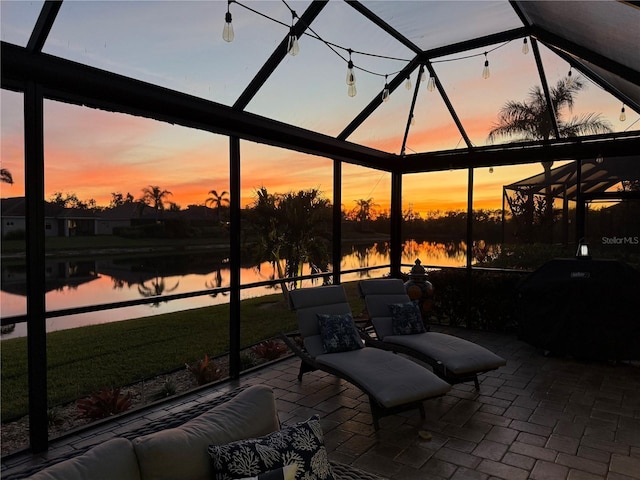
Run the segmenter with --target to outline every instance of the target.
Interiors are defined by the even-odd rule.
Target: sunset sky
[[[42,51],[231,106],[286,33],[292,16],[281,1],[252,1],[245,4],[285,24],[277,23],[232,3],[235,38],[231,44],[221,39],[226,1],[133,1],[127,2],[65,1]],[[151,120],[54,102],[45,101],[46,198],[55,192],[74,193],[82,200],[95,199],[98,205],[107,206],[114,191],[140,198],[142,188],[154,184],[173,193],[168,199],[185,208],[191,204],[204,204],[210,190],[229,191],[228,138]],[[345,61],[319,40],[306,36],[300,39],[300,55],[286,58],[246,109],[251,112],[335,137],[383,89],[385,73],[391,78],[414,55],[342,2],[334,0],[320,13],[312,29],[326,41],[347,48],[394,59],[353,54],[356,71],[358,95],[347,97]],[[534,56],[521,53],[522,40],[433,61],[434,67],[474,145],[483,145],[501,106],[508,100],[524,100],[532,86],[539,85]],[[403,27],[429,48],[457,40],[450,30],[451,15],[458,15],[460,30],[469,25],[482,35],[521,26],[506,2],[424,2],[424,19],[410,18],[412,2],[366,2],[375,13],[390,15],[392,26]],[[242,205],[251,204],[256,189],[264,185],[271,193],[316,187],[332,200],[332,160],[244,141],[241,145],[242,165]],[[413,126],[408,137],[407,153],[466,147],[437,92],[428,92],[424,82],[420,87]],[[403,207],[418,211],[466,209],[467,171],[406,175],[403,182]],[[413,91],[400,87],[348,140],[399,155]],[[24,195],[22,94],[1,91],[1,165],[12,173],[15,185],[2,184],[2,198]],[[343,205],[347,211],[355,206],[355,200],[372,198],[382,210],[389,208],[390,174],[350,165],[343,165]],[[502,186],[543,171],[539,164],[475,170],[475,208],[501,208]],[[608,120],[613,130],[638,129],[638,114],[626,107],[627,122],[619,122],[620,102],[586,79],[586,89],[578,94],[573,116],[595,111]],[[1,40],[24,46],[43,2],[1,1]],[[567,74],[569,65],[541,46],[547,78],[552,85]],[[301,16],[310,1],[289,1],[289,5]],[[486,81],[481,77],[486,50],[492,74]],[[416,71],[410,76],[414,87],[418,81]],[[425,31],[413,31],[411,26],[420,25]]]

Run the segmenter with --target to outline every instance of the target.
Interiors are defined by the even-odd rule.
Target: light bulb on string
[[[620,121],[623,122],[626,120],[626,116],[625,107],[623,103],[621,110],[619,118]]]
[[[412,113],[411,116],[410,125],[413,126],[415,125],[415,117]]]
[[[434,77],[430,75],[429,78],[427,86],[427,90],[431,92],[435,90],[435,79]]]
[[[348,72],[347,70],[346,80],[346,84],[350,86],[354,84],[356,79],[355,80],[355,75],[353,69],[354,69],[354,65],[352,61],[351,56],[352,51],[353,50],[349,49]]]
[[[523,40],[522,52],[524,55],[528,54],[529,51],[528,40],[526,37]]]
[[[298,39],[294,31],[294,21],[297,15],[292,9],[292,24],[290,28],[287,51],[290,55],[295,56],[299,54],[299,48]]]
[[[411,80],[410,77],[411,76],[407,76],[405,84],[405,87],[407,90],[411,90],[412,86]]]
[[[348,86],[348,96],[351,97],[355,97],[357,93],[356,86],[356,84],[354,83]]]
[[[425,82],[427,78],[426,76],[426,72],[423,70],[420,75],[420,80],[421,82]]]
[[[229,0],[228,3],[227,11],[225,15],[225,23],[222,36],[224,41],[228,42],[232,42],[234,38],[234,32],[232,22],[232,16],[229,10],[229,7],[231,3],[231,0]]]
[[[485,57],[484,68],[482,74],[483,79],[487,79],[490,77],[489,62],[487,56],[487,52],[484,53]]]
[[[573,86],[574,82],[572,76],[572,67],[571,65],[568,73],[567,76],[566,86],[570,88],[571,87]]]
[[[386,74],[385,76],[385,85],[382,94],[382,100],[383,102],[387,102],[389,99],[390,94],[389,87],[387,80],[388,76]]]

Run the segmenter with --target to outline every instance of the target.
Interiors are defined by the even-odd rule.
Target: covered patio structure
[[[638,168],[640,157],[632,156],[606,159],[600,156],[593,158],[566,163],[551,170],[548,176],[543,173],[523,179],[503,187],[503,219],[508,206],[512,215],[516,216],[510,192],[519,192],[522,197],[533,203],[535,196],[542,197],[549,196],[560,201],[562,206],[563,244],[568,244],[570,233],[580,235],[574,238],[573,242],[585,236],[585,208],[589,203],[601,201],[610,202],[619,201],[640,200],[640,193],[635,186],[640,182],[640,172]],[[576,211],[576,227],[571,231],[569,218],[570,202],[572,202]]]
[[[550,117],[554,138],[487,145],[474,139],[462,116],[452,100],[452,89],[438,76],[437,60],[453,56],[483,55],[494,45],[515,40],[530,45],[535,61],[534,71],[547,103],[551,104],[550,83],[540,50],[542,46],[632,111],[640,112],[640,58],[638,54],[640,10],[633,2],[500,2],[438,3],[437,8],[450,8],[450,24],[428,28],[432,2],[304,1],[299,17],[293,10],[291,26],[272,51],[233,99],[215,100],[154,81],[147,77],[139,78],[58,53],[61,36],[48,53],[50,36],[66,9],[82,2],[45,1],[24,42],[1,41],[2,88],[23,95],[25,195],[27,204],[27,313],[20,318],[2,319],[2,323],[28,322],[30,447],[36,453],[49,449],[47,426],[47,317],[75,312],[51,312],[45,304],[45,244],[43,199],[45,195],[45,100],[150,119],[222,136],[228,140],[228,168],[230,183],[229,264],[231,268],[229,330],[231,379],[238,380],[241,372],[240,354],[241,282],[241,193],[245,145],[256,143],[321,157],[331,162],[333,183],[333,259],[340,258],[341,238],[342,171],[345,164],[362,166],[390,174],[390,276],[401,275],[403,179],[409,174],[452,170],[467,172],[468,246],[473,243],[474,172],[480,168],[530,164],[545,161],[576,160],[587,168],[596,157],[607,159],[604,165],[625,164],[637,175],[640,168],[637,162],[640,133],[637,129],[563,139],[554,116]],[[595,413],[605,418],[606,425],[591,425],[600,435],[596,443],[606,446],[606,460],[601,457],[593,474],[637,472],[638,441],[635,433],[620,447],[608,420],[614,415],[621,424],[637,426],[637,388],[627,395],[622,379],[611,388],[615,403],[592,396],[588,408],[576,401],[574,414],[564,415],[574,387],[591,383],[571,367],[565,383],[552,380],[565,371],[551,369],[548,377],[537,380],[544,357],[531,364],[519,364],[514,350],[514,368],[485,379],[493,397],[469,397],[470,393],[461,389],[449,405],[446,400],[433,410],[452,420],[441,424],[439,414],[433,419],[437,428],[461,432],[447,447],[443,437],[434,469],[445,465],[447,456],[465,453],[455,464],[462,469],[486,464],[483,479],[508,466],[496,465],[492,457],[505,450],[504,441],[515,442],[511,463],[526,462],[518,478],[526,478],[535,467],[545,469],[567,453],[570,466],[580,462],[574,455],[580,447],[594,455],[592,442],[575,443],[575,429],[587,431],[588,425],[574,426],[573,419],[590,416],[593,408],[607,404]],[[287,57],[289,41],[311,37],[324,9],[345,8],[369,28],[382,32],[395,49],[387,54],[407,59],[368,97],[369,101],[336,132],[315,128],[315,116],[301,126],[280,112],[248,108],[263,90]],[[421,81],[415,81],[408,104],[403,106],[395,147],[384,149],[361,133],[368,128],[366,123],[409,76],[431,78],[446,115],[461,139],[461,145],[444,149],[425,147],[412,154],[408,143]],[[507,430],[511,422],[528,422],[540,407],[540,420],[519,430]],[[576,179],[573,193],[579,199],[591,194],[591,187]],[[369,435],[352,441],[357,452],[374,440]],[[409,449],[401,461],[422,463],[414,454],[423,450]],[[333,262],[332,282],[341,283],[340,262]],[[346,388],[324,378],[325,393]],[[334,406],[352,394],[346,393],[339,401],[327,394],[325,406]],[[584,236],[584,223],[576,223],[575,239]],[[466,429],[467,422],[475,423],[480,415],[479,429]],[[343,431],[337,431],[336,446],[344,443]],[[444,479],[453,476],[453,470],[438,470]],[[314,97],[314,89],[308,89],[301,99]],[[399,465],[395,478],[407,478]],[[553,459],[547,452],[548,445],[555,445]],[[231,9],[242,5],[235,1],[227,3]],[[472,459],[465,454],[474,452],[483,454]],[[599,372],[599,382],[607,383],[606,376]],[[467,254],[467,268],[471,268],[471,253]],[[301,116],[305,108],[297,106],[296,113]],[[632,414],[619,417],[618,409]],[[502,415],[511,419],[503,426]],[[398,436],[401,426],[390,434]],[[356,36],[359,28],[349,28]]]

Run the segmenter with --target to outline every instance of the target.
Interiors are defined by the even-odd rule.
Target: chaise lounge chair
[[[380,349],[365,346],[353,320],[343,285],[331,285],[294,290],[289,293],[291,307],[296,311],[299,329],[304,345],[303,350],[289,337],[283,337],[289,346],[302,360],[298,377],[301,382],[303,373],[317,369],[331,373],[351,383],[368,395],[375,429],[379,430],[379,417],[415,408],[419,409],[421,417],[425,418],[423,400],[443,396],[452,387],[428,369],[409,359]]]
[[[369,279],[359,281],[359,290],[365,301],[366,306],[376,337],[367,336],[366,341],[368,345],[412,356],[429,364],[437,375],[451,384],[473,381],[476,389],[479,390],[478,374],[496,369],[506,364],[505,360],[482,346],[455,336],[436,332],[425,331],[416,333],[425,330],[419,310],[416,307],[416,316],[420,324],[403,332],[401,324],[395,323],[400,318],[402,323],[402,311],[412,307],[411,300],[406,291],[401,279]],[[395,319],[391,309],[396,310]]]

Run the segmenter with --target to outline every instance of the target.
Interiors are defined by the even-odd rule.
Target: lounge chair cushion
[[[351,314],[351,309],[342,285],[332,285],[319,288],[298,289],[291,292],[290,297],[291,307],[296,310],[298,322],[299,330],[304,340],[304,347],[308,354],[313,358],[324,353],[319,323],[317,313],[328,314]]]
[[[338,371],[343,372],[356,381],[364,390],[368,392],[382,405],[387,408],[405,404],[445,394],[450,388],[449,384],[424,367],[400,355],[393,355],[386,351],[370,347],[367,347],[347,352],[324,354],[316,357],[317,363]]]
[[[396,303],[405,303],[410,301],[402,281],[398,279],[377,279],[359,281],[360,292],[364,296],[368,311],[378,339],[392,346],[396,344],[410,349],[430,359],[429,363],[439,362],[447,373],[454,375],[466,375],[495,369],[506,364],[504,359],[485,348],[467,340],[451,335],[434,332],[428,332],[410,335],[395,335],[393,331],[391,313],[389,305]]]
[[[455,336],[436,332],[426,332],[421,334],[409,335],[391,335],[385,336],[384,341],[389,344],[395,344],[413,349],[441,362],[448,372],[459,375],[491,370],[506,364],[505,360],[482,346]]]
[[[388,305],[392,315],[392,331],[394,335],[406,335],[422,333],[426,331],[419,307],[412,301],[410,302],[391,304]]]
[[[338,353],[358,349],[364,346],[356,327],[351,314],[317,314],[321,334],[323,350],[324,353]]]

